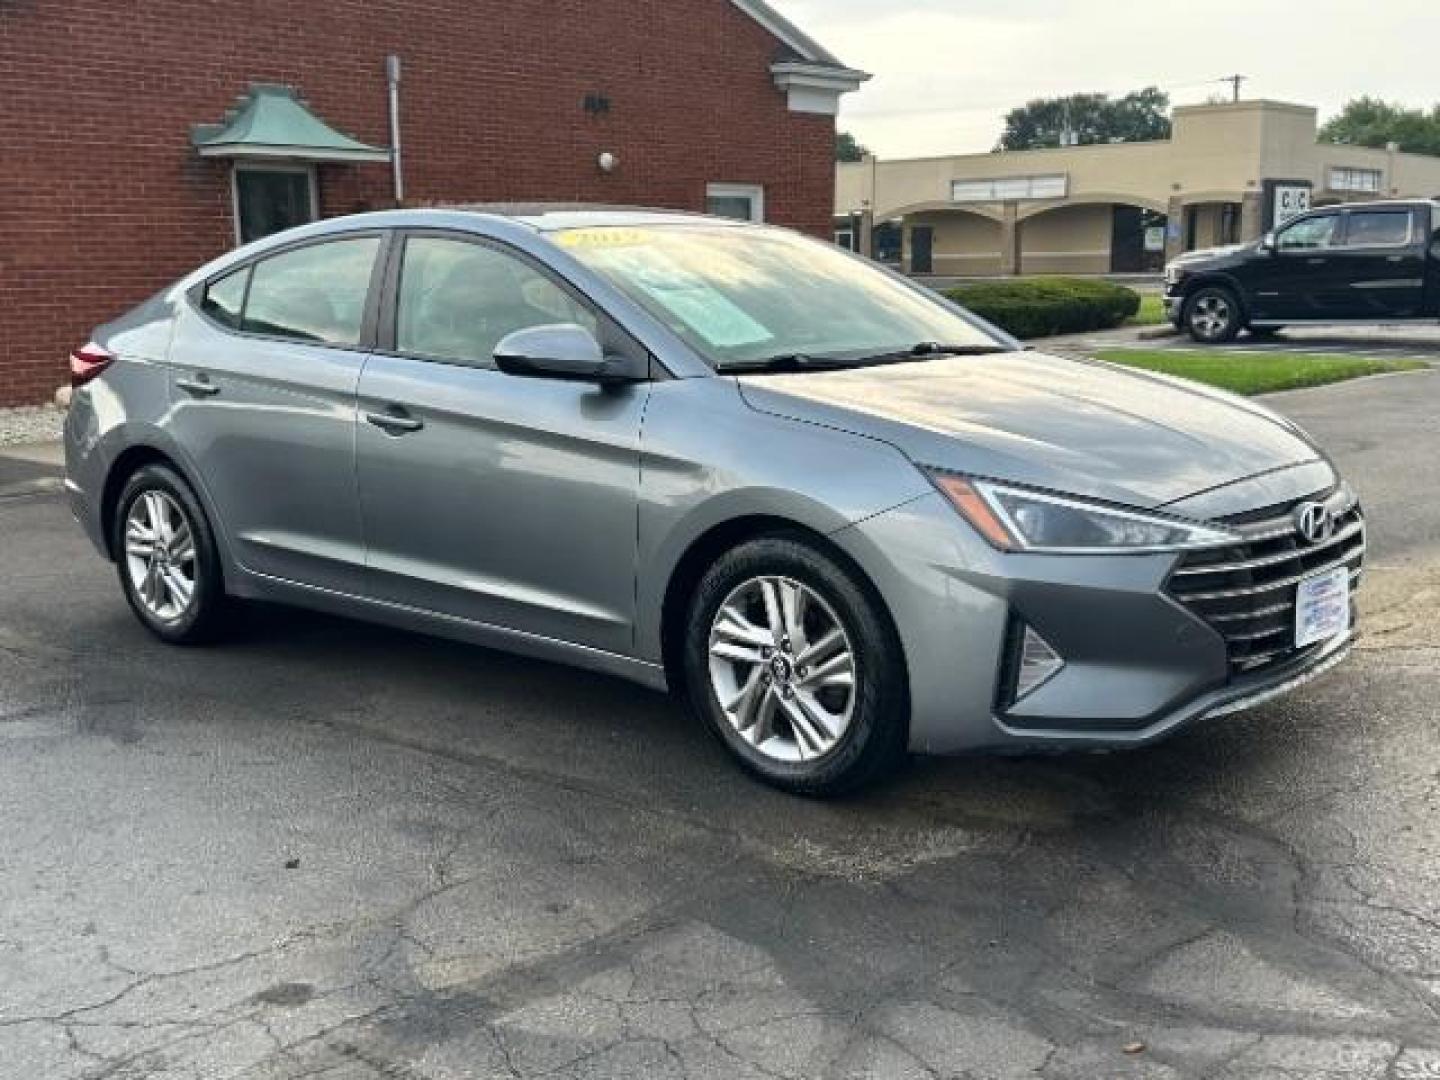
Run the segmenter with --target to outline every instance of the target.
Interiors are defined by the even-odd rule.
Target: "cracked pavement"
[[[147,638],[56,496],[45,491],[0,499],[0,1077],[30,1080],[247,1077],[256,1080],[445,1080],[464,1077],[909,1078],[1416,1080],[1440,1077],[1440,505],[1434,495],[1440,374],[1429,372],[1274,398],[1329,448],[1366,497],[1373,531],[1362,648],[1336,673],[1279,702],[1185,732],[1158,748],[1109,756],[921,761],[880,792],[828,805],[790,799],[748,782],[663,698],[616,681],[462,646],[280,609],[252,610],[224,647],[176,652]]]

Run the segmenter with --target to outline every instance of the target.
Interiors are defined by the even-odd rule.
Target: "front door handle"
[[[213,396],[220,393],[220,388],[204,377],[198,377],[193,379],[180,377],[176,379],[176,386],[190,394],[198,396]]]
[[[388,434],[396,436],[421,430],[424,426],[424,421],[400,412],[368,412],[364,415],[367,422]]]

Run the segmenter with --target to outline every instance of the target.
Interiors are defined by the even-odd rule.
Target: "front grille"
[[[1321,646],[1298,650],[1294,646],[1298,585],[1308,577],[1344,566],[1350,570],[1352,590],[1361,578],[1366,545],[1364,515],[1348,488],[1265,511],[1221,520],[1244,538],[1236,545],[1187,553],[1172,573],[1168,586],[1169,594],[1212,626],[1226,641],[1232,676],[1255,672]],[[1336,517],[1331,539],[1314,545],[1299,535],[1292,517],[1294,507],[1305,501],[1323,501]]]

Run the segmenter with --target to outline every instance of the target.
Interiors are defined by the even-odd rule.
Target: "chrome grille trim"
[[[1207,592],[1184,593],[1183,599],[1188,603],[1201,601],[1232,599],[1261,594],[1285,587],[1297,585],[1304,580],[1342,567],[1355,559],[1364,555],[1365,547],[1363,542],[1339,558],[1323,565],[1276,581],[1254,586]],[[1293,555],[1290,561],[1299,561]]]
[[[1225,641],[1232,675],[1246,674],[1299,655],[1324,648],[1324,642],[1297,651],[1293,644],[1297,588],[1302,581],[1343,568],[1349,568],[1352,587],[1361,580],[1367,544],[1366,525],[1359,504],[1348,488],[1341,488],[1327,495],[1305,499],[1258,516],[1258,520],[1221,522],[1239,537],[1232,545],[1188,552],[1181,556],[1166,585],[1167,593],[1214,629]],[[1307,501],[1323,501],[1337,518],[1334,536],[1314,546],[1299,536],[1292,517],[1295,506]]]

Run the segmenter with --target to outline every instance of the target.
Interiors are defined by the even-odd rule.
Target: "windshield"
[[[554,241],[666,324],[717,369],[763,364],[776,358],[856,359],[887,354],[908,354],[933,343],[951,350],[1005,350],[1009,347],[958,314],[831,245],[779,230],[702,225],[582,228],[557,232]]]

